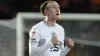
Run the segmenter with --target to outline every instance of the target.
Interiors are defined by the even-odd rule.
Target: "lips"
[[[56,13],[56,15],[61,15],[58,13]]]

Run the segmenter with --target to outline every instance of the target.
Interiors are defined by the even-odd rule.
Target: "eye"
[[[58,7],[59,9],[61,8],[59,7]]]
[[[52,6],[52,8],[55,8],[55,6]]]

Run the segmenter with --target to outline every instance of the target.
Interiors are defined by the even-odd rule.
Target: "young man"
[[[65,41],[67,45],[64,47],[64,41],[65,33],[63,27],[56,23],[56,21],[60,19],[60,7],[58,3],[54,1],[47,1],[43,3],[40,8],[41,12],[45,17],[45,19],[39,23],[32,27],[32,28],[29,33],[30,38],[29,41],[29,52],[30,56],[65,56],[68,52],[74,45],[74,42],[70,39],[69,39],[66,41]]]

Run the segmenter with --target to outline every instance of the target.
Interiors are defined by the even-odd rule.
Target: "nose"
[[[58,8],[55,9],[57,10],[55,11],[60,12],[60,9]]]

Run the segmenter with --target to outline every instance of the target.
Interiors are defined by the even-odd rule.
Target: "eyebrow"
[[[57,5],[53,5],[51,6],[55,6]],[[59,4],[58,7],[60,8]]]

